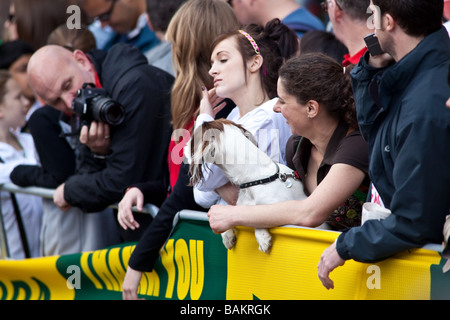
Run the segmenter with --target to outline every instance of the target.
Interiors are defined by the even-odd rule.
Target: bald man
[[[89,127],[85,126],[81,129],[79,154],[77,158],[77,172],[55,190],[54,203],[63,210],[72,206],[80,208],[86,212],[95,212],[117,202],[122,198],[124,190],[132,184],[147,181],[155,181],[156,206],[160,205],[167,195],[167,148],[171,136],[170,113],[170,92],[173,81],[173,77],[167,73],[148,64],[146,58],[135,46],[124,44],[117,44],[108,51],[96,51],[86,54],[78,50],[71,52],[59,46],[46,46],[37,51],[29,61],[28,74],[31,87],[46,103],[66,113],[72,113],[72,103],[83,83],[91,83],[106,90],[111,98],[120,103],[125,108],[125,120],[119,125],[113,126],[93,121]],[[133,241],[139,239],[140,233],[128,230],[123,236],[124,241]],[[140,218],[144,225],[150,223],[151,217],[143,214]]]

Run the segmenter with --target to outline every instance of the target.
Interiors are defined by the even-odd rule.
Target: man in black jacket
[[[351,73],[360,129],[363,136],[369,143],[370,155],[371,201],[390,210],[392,214],[383,220],[368,220],[360,227],[353,228],[339,235],[336,242],[324,251],[318,266],[319,277],[326,289],[333,288],[333,283],[328,274],[349,259],[364,262],[373,262],[385,259],[403,250],[422,246],[428,243],[441,243],[443,239],[443,226],[450,207],[450,150],[448,146],[450,139],[450,110],[445,107],[450,91],[447,78],[450,62],[450,41],[442,22],[443,0],[372,0],[374,12],[381,12],[375,18],[375,25],[381,26],[375,31],[385,55],[370,56],[367,52]]]
[[[159,206],[166,197],[167,149],[171,136],[170,113],[170,95],[173,77],[166,72],[148,65],[147,61],[138,49],[130,45],[119,44],[107,51],[92,51],[87,55],[78,50],[71,52],[59,46],[46,46],[37,51],[30,60],[28,71],[31,86],[46,103],[66,113],[72,113],[72,103],[83,83],[91,83],[106,90],[111,98],[121,104],[125,110],[125,120],[117,126],[109,126],[105,123],[94,121],[90,123],[90,127],[84,126],[80,134],[80,140],[84,145],[78,150],[76,174],[70,177],[55,190],[54,201],[62,210],[71,206],[79,207],[86,212],[99,211],[121,199],[124,188],[130,185],[146,181],[156,181],[159,185],[160,203],[154,203]],[[138,237],[124,237],[125,241],[138,240]]]

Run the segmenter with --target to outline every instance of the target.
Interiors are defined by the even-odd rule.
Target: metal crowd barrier
[[[11,193],[19,193],[31,195],[39,196],[43,198],[52,199],[54,193],[54,189],[43,188],[39,187],[20,187],[16,185],[11,183],[5,184],[0,184],[0,191],[3,191]],[[7,237],[3,221],[2,205],[0,200],[0,259],[4,259],[9,256],[8,251],[7,241]],[[150,214],[153,217],[155,217],[159,209],[155,206],[150,204],[145,204],[142,213]],[[118,205],[116,204],[109,206],[114,209],[118,209]],[[134,206],[132,211],[138,212]]]
[[[53,198],[54,189],[50,189],[38,187],[20,187],[11,183],[0,185],[0,191],[5,191],[15,193],[20,193],[39,196],[51,199]],[[208,221],[207,213],[188,210],[181,210],[175,217],[173,223],[174,227],[180,219],[186,219],[204,221]],[[0,203],[0,259],[6,259],[8,250],[7,251],[6,233],[4,228],[1,207],[1,200]],[[151,204],[145,204],[142,213],[150,214],[154,218],[158,212],[158,208]],[[425,249],[433,250],[441,253],[443,249],[441,244],[434,244],[430,243],[422,247]],[[118,209],[117,203],[109,206],[114,209]],[[305,228],[291,225],[286,227]],[[132,209],[134,212],[138,212],[134,206]]]

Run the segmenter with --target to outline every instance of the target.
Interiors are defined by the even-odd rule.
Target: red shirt
[[[98,75],[96,71],[95,70],[94,68],[95,82],[95,84],[97,88],[102,88],[102,84],[101,83]]]
[[[342,63],[343,67],[346,67],[350,65],[351,64],[355,65],[359,62],[360,58],[364,55],[367,50],[367,47],[362,48],[359,52],[352,56],[351,56],[348,54],[344,55],[344,59]]]
[[[194,120],[190,121],[192,122],[184,129],[186,130],[183,135],[178,142],[172,139],[169,144],[168,153],[168,162],[170,177],[170,181],[171,189],[172,191],[178,178],[179,171],[184,157],[184,148],[190,139],[190,133],[194,125]]]

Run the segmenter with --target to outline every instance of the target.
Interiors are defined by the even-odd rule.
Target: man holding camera
[[[155,196],[162,204],[167,194],[167,148],[171,136],[170,113],[170,93],[174,78],[166,72],[148,65],[146,58],[135,46],[124,44],[117,44],[108,51],[91,51],[88,55],[79,50],[72,52],[58,46],[46,46],[37,51],[30,60],[28,70],[30,85],[46,103],[63,112],[72,114],[73,121],[81,120],[80,140],[82,144],[78,150],[76,174],[70,177],[54,191],[54,203],[63,210],[73,206],[78,207],[87,212],[96,212],[121,200],[125,187],[133,184],[146,181],[155,181]],[[134,236],[123,234],[124,241],[138,240],[139,234],[134,231]],[[141,215],[143,225],[150,222],[150,217]]]
[[[337,239],[322,255],[318,267],[319,278],[327,289],[335,287],[329,275],[333,269],[344,264],[345,260],[351,259],[362,262],[373,262],[385,259],[401,251],[431,243],[441,243],[443,239],[443,227],[450,208],[450,150],[448,146],[450,139],[450,110],[444,106],[450,92],[447,77],[450,64],[450,41],[442,22],[443,0],[371,0],[372,12],[379,12],[375,17],[375,25],[381,26],[375,32],[384,54],[372,55],[366,53],[351,73],[360,129],[370,148],[370,177],[372,182],[371,197],[373,202],[390,210],[391,214],[385,220],[368,220],[360,227],[352,228],[341,234]]]

